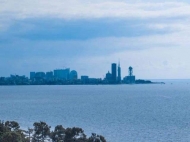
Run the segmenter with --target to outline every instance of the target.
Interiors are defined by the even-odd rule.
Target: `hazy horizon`
[[[12,74],[24,75],[29,76],[29,71],[53,71],[53,69],[69,68],[78,72],[79,76],[84,75],[89,75],[89,77],[103,78],[108,71],[111,71],[111,63],[118,63],[120,59],[122,78],[128,74],[128,67],[132,66],[137,79],[190,79],[190,65],[188,61],[190,60],[190,40],[189,42],[190,28],[189,24],[190,18],[190,2],[187,0],[183,0],[179,2],[175,0],[170,0],[166,2],[162,0],[155,0],[154,2],[149,0],[139,0],[135,1],[127,0],[99,0],[95,2],[91,0],[59,0],[49,1],[43,0],[39,1],[35,0],[29,0],[25,1],[21,0],[17,1],[9,0],[10,1],[1,0],[0,10],[0,76],[9,76]]]

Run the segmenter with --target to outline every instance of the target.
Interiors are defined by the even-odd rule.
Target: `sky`
[[[122,78],[128,75],[128,67],[132,66],[137,79],[190,79],[190,39],[190,4],[189,0],[170,0],[166,1],[162,0],[95,0],[12,0],[0,0],[0,76],[8,76],[12,74],[24,75],[29,76],[30,71],[52,71],[55,69],[69,68],[78,72],[78,75],[88,75],[91,77],[103,78],[108,71],[111,71],[111,63],[118,63],[120,60]]]

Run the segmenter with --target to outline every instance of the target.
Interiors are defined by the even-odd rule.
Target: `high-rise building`
[[[112,71],[112,79],[113,83],[116,83],[117,77],[117,67],[116,63],[112,63],[111,69]]]
[[[33,80],[35,77],[35,72],[30,72],[30,80]]]
[[[50,72],[46,72],[46,79],[53,79],[53,72],[51,70]]]
[[[45,73],[43,72],[36,72],[35,75],[35,79],[39,80],[40,79],[44,79],[45,77]]]
[[[67,69],[58,69],[54,70],[54,77],[57,79],[61,79],[68,80],[69,79],[70,69],[69,68]]]
[[[121,71],[120,62],[118,65],[118,83],[121,83]]]

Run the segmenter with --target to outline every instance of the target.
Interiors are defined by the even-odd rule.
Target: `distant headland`
[[[71,70],[70,72],[70,68],[62,69],[55,69],[54,71],[44,72],[30,72],[30,78],[26,77],[25,75],[21,76],[17,75],[10,75],[10,77],[0,77],[0,85],[104,85],[108,84],[106,85],[112,84],[110,85],[129,84],[166,84],[163,82],[153,82],[149,80],[145,80],[139,79],[137,81],[135,75],[133,75],[133,68],[130,66],[128,69],[128,75],[122,78],[121,75],[121,70],[120,63],[116,64],[117,63],[112,63],[111,66],[111,74],[109,70],[103,79],[101,78],[91,78],[87,75],[83,75],[79,78],[78,79],[78,74],[76,70]]]

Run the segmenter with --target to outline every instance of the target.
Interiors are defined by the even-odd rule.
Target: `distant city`
[[[23,75],[24,76],[14,75],[10,75],[10,77],[0,77],[0,85],[70,85],[75,84],[73,85],[92,84],[140,84],[145,83],[147,84],[152,82],[148,80],[135,80],[135,76],[133,74],[133,68],[130,66],[128,69],[128,75],[126,76],[122,79],[121,74],[121,70],[120,63],[116,64],[117,63],[112,63],[111,66],[111,72],[109,71],[105,74],[105,78],[91,78],[87,75],[83,75],[79,78],[76,70],[71,70],[70,72],[70,68],[62,69],[56,69],[52,71],[46,72],[30,72],[30,78],[27,77]]]

